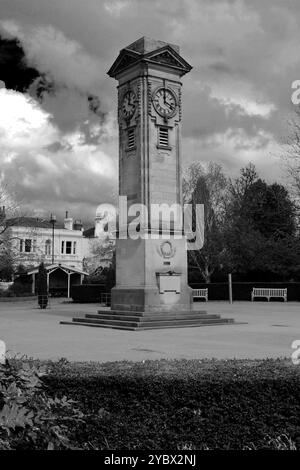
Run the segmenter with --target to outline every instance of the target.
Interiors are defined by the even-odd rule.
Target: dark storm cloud
[[[0,78],[5,84],[7,88],[23,92],[27,90],[32,83],[40,74],[35,68],[28,66],[23,48],[18,40],[14,39],[6,39],[0,36]]]

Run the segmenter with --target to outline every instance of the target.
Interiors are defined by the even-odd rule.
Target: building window
[[[168,147],[169,145],[169,129],[166,127],[161,126],[159,127],[158,136],[158,145],[164,147]]]
[[[22,239],[20,239],[20,252],[23,252],[24,246],[24,240]]]
[[[46,240],[45,245],[45,252],[46,256],[50,256],[51,254],[51,240],[47,239],[49,240]]]
[[[30,253],[32,250],[32,240],[30,239],[25,239],[25,251],[26,253]]]
[[[128,150],[131,150],[135,148],[135,130],[136,129],[132,128],[128,130],[127,135],[127,146]]]
[[[66,254],[71,255],[72,253],[75,254],[76,250],[76,242],[68,241],[62,241],[61,246],[61,252],[62,254]]]
[[[66,254],[71,254],[72,252],[72,242],[70,241],[66,241]]]

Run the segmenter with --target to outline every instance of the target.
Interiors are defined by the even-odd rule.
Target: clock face
[[[127,119],[132,117],[135,111],[136,107],[136,97],[133,91],[129,89],[125,94],[123,98],[122,107],[123,114],[126,119],[127,117]]]
[[[153,99],[153,104],[155,109],[162,117],[169,118],[175,115],[177,110],[177,104],[175,94],[169,89],[161,87],[154,92]]]

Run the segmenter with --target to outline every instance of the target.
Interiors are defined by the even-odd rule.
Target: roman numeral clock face
[[[162,117],[167,118],[173,117],[176,113],[177,109],[177,103],[175,95],[171,90],[167,88],[162,87],[157,89],[154,93],[153,98],[153,104],[155,109]]]
[[[133,91],[129,89],[125,94],[123,98],[122,105],[122,111],[125,118],[128,119],[132,117],[135,111],[136,107],[136,97]]]

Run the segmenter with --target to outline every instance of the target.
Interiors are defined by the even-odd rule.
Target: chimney
[[[67,230],[73,230],[73,219],[72,217],[68,217],[68,211],[66,211],[66,215],[64,221],[64,228]]]
[[[76,220],[75,219],[73,228],[74,230],[83,231],[83,223],[82,225],[81,220]]]

